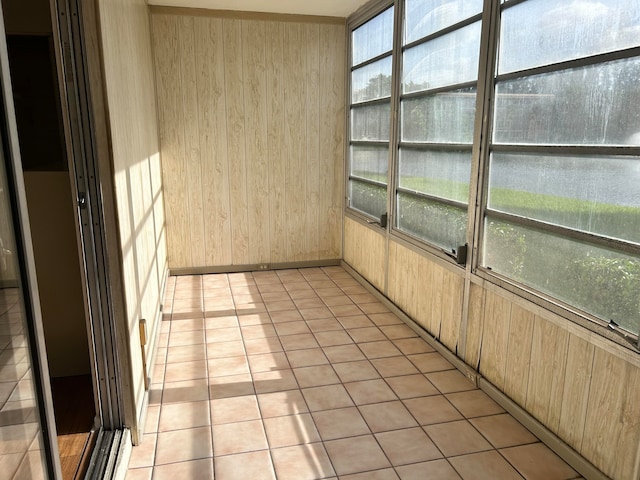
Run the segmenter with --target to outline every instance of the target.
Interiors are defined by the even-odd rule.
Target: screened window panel
[[[444,249],[450,251],[465,243],[466,234],[467,214],[466,210],[410,194],[399,192],[397,206],[398,229],[431,243]]]
[[[530,0],[504,10],[502,17],[499,56],[499,73],[501,74],[623,49],[640,45],[640,2],[625,0],[609,0],[605,1],[579,0],[560,2],[556,0]]]
[[[391,96],[392,57],[390,56],[381,60],[357,69],[352,72],[352,80],[351,84],[352,94],[352,103],[356,103],[379,99]]]
[[[388,146],[381,147],[377,146],[351,146],[351,175],[387,184],[388,175]]]
[[[492,209],[592,233],[640,244],[640,157],[596,157],[507,154],[494,154],[491,159],[488,206]]]
[[[407,0],[405,6],[405,21],[404,44],[407,44],[446,28],[481,12],[483,5],[483,0],[467,0],[463,1],[455,0]]]
[[[637,82],[640,77],[640,58],[636,57],[592,66],[526,77],[498,83],[495,105],[494,143],[569,145],[640,145],[640,89]]]
[[[408,93],[421,91],[473,81],[477,80],[478,68],[481,25],[479,21],[470,25],[406,50],[403,59],[403,92]]]
[[[392,50],[393,40],[394,8],[390,8],[353,31],[352,38],[352,65],[354,66]]]
[[[463,203],[468,202],[471,159],[471,151],[416,150],[412,149],[401,149],[399,167],[399,187]]]
[[[404,99],[401,104],[401,133],[402,141],[411,142],[458,143],[471,144],[473,140],[473,135],[475,116],[476,87],[439,93],[417,98]]]
[[[389,141],[390,117],[390,107],[389,103],[380,104],[358,107],[353,107],[351,111],[351,139],[354,141]]]
[[[517,280],[607,321],[612,320],[628,331],[638,334],[640,321],[640,257],[613,251],[517,225],[498,221],[489,216],[485,220],[485,244],[483,264],[495,272]]]
[[[387,211],[386,204],[386,187],[379,186],[359,181],[352,178],[349,185],[350,191],[350,207],[377,218]]]

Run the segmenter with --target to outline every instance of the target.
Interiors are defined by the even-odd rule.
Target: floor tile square
[[[368,360],[360,360],[362,361],[340,363],[334,364],[333,367],[341,381],[344,383],[375,379],[381,378],[378,372]]]
[[[390,466],[389,462],[375,439],[372,435],[365,435],[367,436],[353,437],[345,439],[333,440],[325,442],[325,446],[333,464],[337,474],[341,476],[354,473],[363,472],[385,468]]]
[[[374,303],[371,303],[358,304],[360,308],[364,313],[369,314],[376,314],[385,313],[389,312],[387,308],[381,303],[372,302]]]
[[[508,414],[501,414],[471,419],[470,421],[491,444],[496,448],[503,448],[533,443],[538,441],[536,437],[510,415]]]
[[[376,379],[370,380],[346,383],[345,386],[351,396],[356,404],[356,405],[360,405],[383,402],[391,400],[397,400],[396,396],[389,386],[381,379]]]
[[[276,370],[278,371],[262,372],[258,372],[253,374],[254,385],[256,393],[265,393],[299,389],[293,373],[291,370]]]
[[[214,452],[215,456],[226,455],[266,449],[268,448],[267,440],[265,434],[262,421],[260,419],[251,421],[221,424],[216,426],[213,430],[213,436]]]
[[[245,421],[260,419],[260,411],[258,407],[257,399],[255,395],[249,395],[245,396],[240,396],[216,399],[210,400],[212,425],[217,425],[227,423],[235,423]]]
[[[310,320],[306,322],[310,330],[315,333],[319,332],[330,331],[342,330],[344,328],[337,319],[330,318],[328,319]]]
[[[252,355],[259,354],[276,352],[283,351],[283,348],[278,337],[268,337],[270,338],[253,339],[244,341],[245,350],[248,355]]]
[[[242,340],[242,337],[240,327],[231,327],[229,328],[221,328],[207,329],[205,333],[206,333],[206,339],[207,343],[238,341]]]
[[[410,413],[400,401],[393,401],[379,404],[362,405],[358,407],[370,428],[372,432],[377,433],[386,431],[410,428],[418,425]]]
[[[341,294],[333,296],[327,296],[323,297],[324,303],[329,307],[335,306],[350,305],[354,305],[354,302],[345,294]]]
[[[442,455],[434,444],[420,427],[377,433],[375,436],[392,465],[396,466],[421,462],[442,458]]]
[[[338,317],[339,316],[348,316],[359,315],[364,312],[354,304],[345,304],[343,305],[333,305],[329,307],[334,316]]]
[[[300,390],[289,390],[285,391],[268,393],[258,395],[258,400],[262,417],[267,418],[308,412],[307,405]]]
[[[379,341],[383,341],[387,340],[387,338],[378,327],[373,326],[371,327],[357,328],[353,328],[347,329],[347,331],[353,340],[358,343],[372,342]]]
[[[204,318],[198,318],[196,319],[189,319],[173,321],[171,323],[171,327],[170,332],[173,333],[184,331],[204,330]]]
[[[329,361],[321,348],[311,348],[313,349],[294,350],[286,352],[287,357],[290,364],[293,368],[317,365],[329,364]]]
[[[278,311],[274,312],[270,312],[271,319],[274,324],[286,322],[299,321],[303,319],[299,311],[295,309],[290,309],[292,310]]]
[[[426,341],[421,338],[404,338],[402,339],[393,339],[392,341],[397,348],[405,355],[408,355],[424,353],[430,353],[435,351]]]
[[[297,350],[304,349],[314,348],[319,346],[313,334],[309,334],[287,335],[288,336],[279,337],[283,347],[285,351]]]
[[[211,437],[211,428],[208,426],[197,428],[164,432],[158,433],[157,438],[157,442],[155,464],[159,465],[171,463],[182,462],[209,457],[213,456]]]
[[[401,354],[400,352],[390,341],[386,340],[387,341],[381,341],[366,343],[362,343],[358,345],[368,359],[379,358],[397,356]]]
[[[272,325],[264,325],[260,325],[242,326],[241,329],[242,336],[244,340],[255,339],[260,338],[273,337],[277,336],[275,329]]]
[[[128,465],[130,469],[148,467],[153,467],[154,462],[157,438],[157,434],[145,434],[142,439],[139,445],[133,447]],[[6,454],[2,456],[6,459]]]
[[[472,383],[458,370],[447,370],[445,371],[427,373],[426,376],[431,382],[440,392],[445,394],[473,390],[477,387]]]
[[[319,443],[273,449],[271,452],[278,480],[310,480],[323,479],[331,476],[335,473],[323,444]]]
[[[174,363],[166,364],[166,366],[164,382],[174,382],[190,380],[202,378],[206,378],[207,374],[207,363],[203,360],[197,360],[197,361]]]
[[[270,448],[276,448],[318,442],[320,438],[313,420],[309,413],[291,415],[274,417],[264,419],[264,423],[268,441]]]
[[[240,356],[238,357],[230,357],[211,359],[207,362],[209,377],[216,377],[245,374],[243,373],[249,373],[249,366],[245,356]]]
[[[267,312],[259,312],[255,313],[239,315],[238,318],[239,325],[243,326],[260,325],[268,325],[272,324],[272,320],[270,316]]]
[[[208,359],[231,357],[245,355],[244,345],[242,341],[228,341],[230,342],[208,343],[206,346],[206,355]]]
[[[205,329],[232,328],[237,328],[239,325],[238,316],[234,315],[223,317],[218,317],[206,318],[204,321]]]
[[[449,459],[454,468],[461,474],[464,480],[484,480],[489,478],[493,479],[508,480],[522,480],[522,478],[510,464],[496,451],[487,451],[489,452],[476,453],[457,457]],[[544,477],[548,480],[552,477]]]
[[[454,368],[443,356],[436,352],[429,353],[410,355],[407,358],[423,373],[448,370],[453,370]]]
[[[439,395],[438,391],[424,375],[420,374],[416,374],[412,375],[400,376],[385,379],[387,382],[397,396],[401,399],[405,399],[435,395]]]
[[[396,468],[401,480],[423,480],[427,479],[440,480],[462,480],[447,460],[441,459],[442,460],[437,460],[409,465],[400,466]],[[497,480],[497,477],[491,477],[494,478]]]
[[[519,472],[527,480],[542,480],[549,479],[566,480],[575,478],[578,474],[558,456],[542,443],[535,443],[533,444],[501,449],[500,452]]]
[[[375,327],[375,325],[366,315],[362,314],[361,315],[349,316],[341,317],[343,316],[338,316],[337,319],[345,329],[355,329],[360,328]]]
[[[419,373],[416,367],[408,360],[403,356],[399,356],[395,357],[388,357],[376,359],[372,359],[371,362],[381,375],[384,378],[415,374]]]
[[[318,366],[313,366],[296,368],[293,371],[300,387],[301,388],[335,384],[340,383],[340,380],[330,365],[322,365]]]
[[[380,327],[380,329],[386,336],[388,338],[392,340],[401,339],[405,339],[409,338],[418,337],[417,333],[407,325],[403,324],[402,325],[398,324],[399,325],[385,325]]]
[[[339,409],[329,410],[314,412],[312,415],[318,430],[323,440],[331,440],[368,434],[372,433],[359,411],[356,407],[350,407]]]
[[[354,404],[343,385],[330,385],[326,386],[307,388],[302,390],[303,395],[311,412],[341,408],[353,406]]]
[[[405,324],[399,317],[392,313],[387,311],[385,307],[385,311],[379,313],[367,312],[369,317],[377,326],[398,325]]]
[[[248,355],[248,359],[251,372],[261,372],[277,370],[289,369],[290,367],[287,357],[284,352],[275,352],[271,353],[254,355]]]
[[[199,379],[177,382],[165,382],[162,391],[162,403],[176,403],[206,400],[209,398],[208,386],[208,382],[206,378]]]
[[[448,457],[467,454],[492,449],[491,445],[480,434],[468,421],[464,420],[425,426],[425,430],[444,455]]]
[[[188,478],[194,480],[212,480],[214,475],[213,468],[213,463],[211,458],[205,458],[197,460],[186,461],[164,465],[158,465],[153,468],[153,480],[174,480],[177,478]]]
[[[309,295],[303,298],[294,299],[294,303],[298,309],[307,309],[320,308],[325,307],[325,303],[317,296],[310,297]]]
[[[245,374],[241,375],[237,375],[213,378],[209,378],[209,394],[212,399],[236,397],[240,396],[251,395],[255,393],[254,385],[250,374]]]
[[[276,480],[270,454],[268,450],[216,457],[215,461],[215,478],[223,480]]]
[[[161,432],[191,428],[210,425],[209,414],[209,408],[207,400],[194,402],[163,404],[161,408],[158,431]]]
[[[318,332],[314,334],[317,341],[320,346],[325,347],[353,344],[354,342],[352,339],[345,331],[341,330],[336,330],[334,331],[328,331]]]
[[[445,395],[450,402],[467,418],[471,418],[476,417],[504,413],[504,410],[486,394],[480,390],[472,390],[472,391],[453,393]]]
[[[306,322],[302,321],[296,321],[292,322],[289,322],[274,324],[276,332],[279,336],[292,335],[310,333],[310,330]]]
[[[327,318],[333,318],[333,314],[331,312],[327,307],[323,306],[321,307],[307,308],[303,308],[299,309],[300,313],[305,320],[311,320]]]
[[[353,344],[349,345],[345,345],[329,347],[324,347],[323,350],[325,354],[331,363],[335,363],[348,362],[362,360],[366,358],[357,345]]]
[[[403,400],[405,405],[420,424],[421,425],[427,425],[463,419],[463,417],[443,395],[435,395],[424,397],[414,398]]]

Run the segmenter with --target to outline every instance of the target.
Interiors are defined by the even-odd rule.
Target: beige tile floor
[[[566,480],[580,476],[465,377],[340,267],[245,273],[170,277],[158,352],[153,372],[149,410],[142,444],[133,449],[127,480],[148,479],[287,480],[326,479],[356,480],[489,479]]]

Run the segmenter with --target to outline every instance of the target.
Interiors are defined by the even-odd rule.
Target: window
[[[402,65],[402,80],[400,106],[400,134],[396,199],[396,227],[402,231],[449,251],[466,242],[467,218],[478,70],[481,24],[482,0],[469,1],[465,0],[443,1],[406,0],[405,4]]]
[[[351,86],[349,164],[349,207],[367,215],[378,218],[387,210],[387,193],[389,158],[391,97],[392,89],[392,52],[393,42],[394,8],[390,7],[353,31],[351,41]]]
[[[531,287],[631,332],[638,333],[640,321],[640,161],[639,153],[640,139],[640,89],[637,82],[640,77],[640,4],[623,0],[557,2],[553,0],[531,0],[502,6],[502,11],[488,175],[488,187],[484,223],[484,246],[481,264],[494,272]]]
[[[574,0],[567,2],[547,0],[396,0],[392,7],[356,25],[352,32],[349,187],[349,210],[361,216],[377,218],[389,208],[393,218],[386,229],[389,234],[409,241],[441,256],[468,242],[479,254],[470,266],[472,273],[533,298],[546,307],[565,313],[571,312],[609,326],[628,336],[640,331],[640,108],[640,3],[623,0]],[[491,12],[482,10],[491,3]]]

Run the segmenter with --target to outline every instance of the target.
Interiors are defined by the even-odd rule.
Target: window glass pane
[[[350,207],[378,218],[386,211],[386,188],[357,181],[356,179],[350,179]]]
[[[467,214],[466,210],[443,204],[405,193],[398,193],[398,228],[406,232],[450,251],[465,243],[466,233]]]
[[[531,0],[504,10],[502,16],[499,61],[499,73],[505,73],[627,48],[640,45],[640,2],[625,0],[578,0],[559,2],[555,0]]]
[[[474,87],[455,91],[439,93],[423,97],[407,99],[403,100],[401,106],[402,115],[401,120],[402,140],[412,142],[461,143],[471,144],[473,140],[476,92]]]
[[[390,97],[391,93],[391,81],[392,57],[390,56],[383,59],[355,70],[352,73],[352,102],[354,103],[367,101],[385,97]]]
[[[640,243],[640,157],[593,157],[508,154],[493,154],[491,159],[488,206],[493,209],[597,234]]]
[[[367,60],[392,50],[393,40],[394,9],[390,8],[380,14],[353,31],[352,38],[352,65],[357,65]]]
[[[351,111],[351,139],[355,141],[389,141],[390,117],[390,107],[389,103],[380,104],[360,107],[353,107]]]
[[[443,29],[481,12],[483,4],[482,0],[406,0],[404,44],[407,44]]]
[[[368,146],[351,146],[351,175],[387,184],[388,174],[388,147]]]
[[[483,265],[489,267],[494,271],[533,287],[601,318],[606,321],[613,320],[623,328],[638,334],[640,318],[640,257],[615,252],[520,226],[497,221],[489,217],[485,223],[485,248],[483,254]]]
[[[477,80],[480,37],[480,21],[417,46],[405,51],[403,61],[403,92],[408,93],[430,89]]]
[[[403,188],[464,203],[468,202],[471,159],[471,151],[449,151],[427,150],[401,149],[400,154],[399,177],[399,186]]]
[[[632,145],[640,145],[640,89],[637,82],[640,77],[640,58],[633,58],[598,65],[523,78],[502,82],[497,85],[497,96],[495,104],[494,141],[498,143]]]

